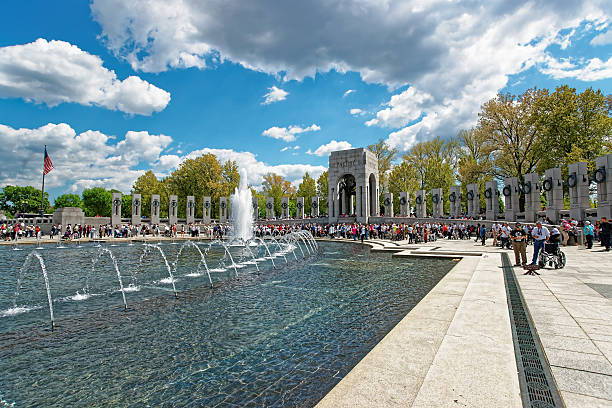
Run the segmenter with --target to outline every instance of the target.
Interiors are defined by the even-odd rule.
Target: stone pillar
[[[186,199],[186,225],[193,224],[195,220],[195,197],[193,196],[187,196]]]
[[[451,218],[459,218],[461,211],[461,186],[451,186],[449,192],[449,198],[448,198],[450,205],[450,214]]]
[[[416,194],[415,205],[416,203],[416,215],[418,218],[422,218],[426,217],[426,191],[424,190],[418,190]]]
[[[517,217],[517,213],[520,212],[519,201],[518,177],[511,177],[504,180],[504,186],[502,192],[504,197],[505,211],[504,215],[505,221],[510,222],[516,221]]]
[[[569,188],[570,202],[570,217],[580,221],[584,220],[585,216],[585,209],[590,208],[589,193],[589,180],[586,162],[572,163],[568,167],[568,176],[566,181]]]
[[[304,197],[299,197],[297,198],[296,207],[296,218],[300,219],[304,219]]]
[[[560,210],[564,210],[563,193],[563,185],[561,172],[561,168],[553,168],[545,171],[545,178],[542,187],[546,195],[546,216],[555,224],[560,221]]]
[[[596,168],[594,176],[594,180],[597,185],[597,218],[605,217],[609,219],[612,218],[612,154],[596,158]]]
[[[211,222],[212,202],[211,198],[210,196],[207,196],[203,197],[203,223],[207,224]]]
[[[442,188],[431,189],[432,201],[432,217],[437,218],[441,218],[444,214],[443,200],[444,200],[443,192]]]
[[[160,212],[161,204],[160,195],[154,194],[151,197],[151,224],[154,225],[158,225],[160,222]]]
[[[282,197],[281,200],[281,217],[282,219],[286,219],[290,218],[289,213],[289,198],[287,197]]]
[[[131,196],[132,200],[131,201],[132,205],[131,218],[131,224],[134,225],[139,225],[141,222],[141,215],[142,217],[141,208],[141,194],[132,194]]]
[[[122,193],[112,193],[112,203],[111,224],[114,226],[120,225],[121,223],[122,196]]]
[[[524,176],[524,183],[520,187],[524,194],[525,200],[525,222],[535,222],[537,217],[536,213],[540,210],[541,206],[540,193],[541,186],[540,185],[540,176],[536,173],[530,173],[525,175]]]
[[[383,205],[384,205],[385,217],[392,217],[394,216],[393,203],[393,194],[391,193],[385,193]]]
[[[492,180],[485,183],[485,189],[484,196],[485,194],[486,211],[485,220],[497,220],[497,216],[499,212],[499,194],[497,182]]]
[[[169,200],[169,204],[168,223],[169,225],[173,225],[177,223],[178,217],[178,197],[175,195],[170,195]]]
[[[410,215],[409,198],[408,193],[406,192],[400,192],[399,194],[400,216],[405,217],[409,216]]]
[[[257,197],[252,197],[253,218],[255,220],[259,219],[259,213],[258,204],[259,202]]]
[[[229,213],[228,202],[228,201],[227,197],[222,197],[220,198],[219,211],[219,222],[227,222]]]
[[[269,219],[275,218],[274,199],[273,197],[267,197],[266,200],[266,218]]]
[[[467,198],[467,217],[478,217],[480,209],[479,204],[479,198],[478,196],[479,188],[478,184],[468,184],[467,187],[466,200]]]
[[[312,196],[311,207],[311,216],[314,217],[318,217],[319,215],[319,211],[320,199],[318,196],[314,196],[313,198]]]

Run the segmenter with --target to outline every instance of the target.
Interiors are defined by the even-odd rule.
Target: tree
[[[386,192],[388,192],[388,173],[391,169],[392,162],[395,160],[398,150],[390,147],[384,139],[380,139],[376,144],[368,145],[368,150],[372,151],[376,155],[378,162],[379,182],[381,198],[382,203],[382,195]]]
[[[319,207],[319,214],[328,214],[327,205],[327,201],[329,192],[328,185],[328,171],[324,171],[317,179],[317,186],[316,188],[317,194],[320,198]]]
[[[282,197],[295,197],[295,190],[289,181],[285,180],[283,176],[278,175],[274,173],[267,173],[264,177],[262,185],[265,196],[274,198],[274,209],[277,216],[281,215],[281,203]]]
[[[201,203],[204,196],[210,196],[213,203],[218,203],[220,197],[229,195],[229,188],[224,188],[224,182],[226,182],[222,166],[214,154],[203,154],[202,156],[192,159],[185,160],[164,182],[167,187],[168,194],[175,194],[179,197],[178,210],[179,217],[184,217],[186,210],[186,195],[193,195],[197,203]],[[202,207],[196,204],[196,217],[202,217]],[[213,205],[212,217],[215,217],[218,213],[218,206]]]
[[[2,190],[0,193],[0,209],[12,214],[19,213],[39,213],[41,206],[42,191],[31,186],[27,186],[23,187],[7,185]],[[51,207],[48,197],[48,193],[45,193],[43,201],[43,211],[48,212]]]
[[[112,193],[101,187],[96,187],[89,189],[85,189],[82,194],[83,207],[85,212],[85,215],[89,217],[98,216],[110,217],[112,208]]]
[[[142,210],[142,215],[146,216],[150,216],[151,198],[153,194],[160,194],[160,216],[167,217],[169,202],[169,195],[165,183],[157,178],[153,172],[150,170],[139,176],[132,187],[132,193],[141,194]]]
[[[306,172],[303,177],[302,181],[298,187],[296,195],[298,197],[304,197],[304,215],[310,215],[311,211],[312,196],[313,197],[317,195],[317,190],[316,181]]]
[[[551,95],[545,95],[537,101],[537,124],[541,135],[540,152],[542,159],[539,168],[540,172],[553,167],[564,167],[574,162],[587,161],[590,172],[594,170],[596,157],[603,155],[606,151],[606,146],[612,138],[612,120],[608,103],[601,91],[590,88],[578,95],[575,89],[565,85],[557,88]]]
[[[413,175],[418,188],[428,191],[434,188],[441,188],[445,191],[449,190],[450,186],[454,184],[455,180],[455,170],[457,163],[458,142],[456,139],[446,140],[437,137],[432,140],[418,143],[411,148],[403,157],[404,162],[413,169]],[[427,204],[428,211],[432,205],[428,199]]]
[[[54,202],[54,209],[69,207],[76,207],[83,208],[83,202],[80,196],[75,194],[64,194],[57,197]]]
[[[499,93],[495,99],[491,99],[482,106],[478,127],[486,136],[485,140],[490,144],[496,147],[494,160],[497,175],[501,177],[518,177],[521,183],[525,180],[522,175],[535,171],[542,158],[537,122],[539,101],[547,95],[547,91],[533,88],[518,96]]]
[[[419,186],[417,182],[417,176],[414,167],[409,165],[407,161],[402,161],[399,165],[393,166],[392,170],[389,175],[389,192],[393,193],[394,197],[394,208],[399,209],[399,192],[408,192],[409,196],[413,196]]]

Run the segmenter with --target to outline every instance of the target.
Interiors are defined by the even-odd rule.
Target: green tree
[[[163,217],[167,217],[168,213],[169,199],[169,195],[165,184],[163,180],[159,180],[151,170],[138,177],[132,187],[132,192],[136,194],[141,194],[142,208],[142,215],[146,216],[150,216],[151,198],[152,194],[160,194],[160,215]]]
[[[27,186],[23,187],[7,185],[2,190],[0,193],[0,209],[12,214],[19,213],[40,213],[42,193],[42,191],[31,186]],[[48,197],[48,193],[45,193],[43,201],[43,211],[48,212],[51,207]]]
[[[393,193],[394,199],[393,197],[395,212],[399,212],[399,192],[408,192],[410,197],[414,197],[415,193],[419,186],[417,180],[417,176],[414,167],[409,165],[407,161],[403,161],[398,165],[394,165],[389,175],[389,192]]]
[[[112,193],[101,187],[95,187],[90,189],[85,189],[82,194],[82,198],[85,215],[89,217],[98,216],[110,217],[112,208]]]
[[[574,162],[581,161],[587,161],[590,172],[594,170],[596,157],[603,155],[612,137],[612,122],[608,101],[601,91],[590,88],[581,93],[577,94],[575,89],[565,85],[557,88],[555,92],[544,96],[537,101],[537,124],[541,134],[540,153],[542,157],[539,168],[540,172],[553,167],[564,167]]]
[[[316,182],[307,171],[303,177],[302,181],[298,187],[296,195],[298,197],[304,197],[304,215],[310,215],[311,211],[312,196],[313,197],[317,195],[317,189]]]
[[[499,93],[495,99],[491,99],[482,106],[478,126],[482,132],[486,135],[485,140],[490,144],[496,147],[495,151],[494,162],[497,175],[501,177],[518,177],[521,183],[524,179],[522,175],[535,171],[542,159],[539,134],[537,122],[538,118],[538,105],[541,99],[547,97],[548,91],[532,88],[518,96]]]
[[[273,197],[275,205],[274,206],[275,214],[280,217],[281,211],[281,203],[282,197],[288,197],[293,198],[295,195],[295,190],[289,181],[282,176],[274,173],[268,173],[264,176],[264,180],[262,184],[264,195],[267,197]]]
[[[213,203],[213,209],[212,213],[213,217],[218,216],[218,207],[219,197],[229,195],[229,189],[224,187],[224,178],[222,165],[214,154],[204,154],[199,157],[185,160],[164,182],[167,187],[168,194],[175,194],[179,197],[178,212],[179,217],[184,217],[186,210],[186,195],[193,195],[197,203],[201,203],[204,196],[210,196]],[[196,205],[196,217],[202,217],[202,209],[200,205]]]
[[[54,202],[54,209],[69,207],[76,207],[83,208],[83,203],[80,196],[75,194],[64,194],[57,197]]]
[[[316,188],[317,194],[320,198],[319,207],[319,214],[323,215],[328,213],[327,206],[327,201],[329,192],[328,185],[328,171],[324,171],[317,179],[317,186]]]

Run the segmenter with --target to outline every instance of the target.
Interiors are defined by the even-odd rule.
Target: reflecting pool
[[[194,245],[160,244],[162,251],[146,249],[142,244],[105,246],[114,256],[99,256],[101,249],[94,244],[78,246],[71,244],[61,250],[50,245],[39,251],[46,268],[57,330],[50,332],[47,293],[38,260],[31,260],[22,272],[19,294],[15,299],[16,281],[30,250],[13,251],[9,248],[0,249],[0,407],[14,402],[16,406],[314,406],[392,327],[416,305],[455,264],[452,260],[424,258],[394,259],[388,254],[371,253],[367,247],[354,244],[320,242],[315,254],[309,254],[305,246],[284,252],[280,245],[270,256],[244,248],[231,248],[232,262],[225,251],[202,242]],[[120,291],[114,262],[123,279],[124,293]],[[207,266],[202,265],[201,252],[206,254]],[[129,309],[124,311],[123,294]]]

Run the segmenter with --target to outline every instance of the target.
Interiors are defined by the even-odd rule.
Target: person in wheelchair
[[[549,240],[544,245],[544,249],[540,252],[539,261],[539,266],[542,267],[548,265],[557,269],[564,268],[566,261],[565,254],[560,250],[561,238],[561,234],[559,230],[555,227],[553,227],[550,234]]]

